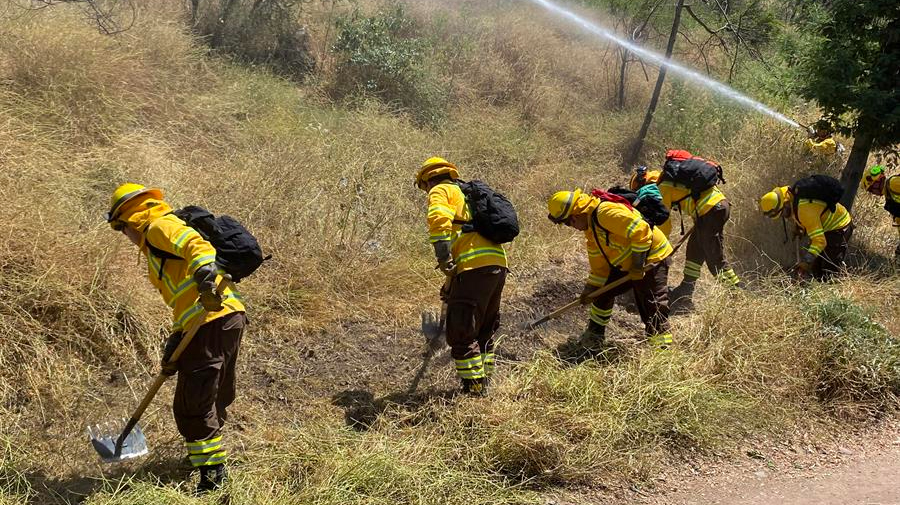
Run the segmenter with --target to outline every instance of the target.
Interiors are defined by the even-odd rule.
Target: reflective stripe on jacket
[[[715,186],[703,192],[696,203],[690,195],[690,190],[686,187],[671,181],[664,181],[658,185],[663,198],[663,204],[671,210],[676,201],[683,215],[689,215],[693,217],[699,217],[704,215],[710,211],[716,204],[726,199],[724,193]],[[671,223],[672,219],[670,214],[670,219],[663,223],[660,227],[667,236],[671,233]]]
[[[141,245],[141,250],[147,258],[148,278],[161,294],[165,303],[173,310],[173,331],[180,331],[189,328],[194,319],[203,309],[198,300],[199,294],[192,276],[196,269],[215,262],[215,249],[192,228],[188,226],[180,219],[171,213],[171,208],[163,202],[156,200],[149,200],[123,218],[143,233],[144,241]],[[231,313],[246,310],[239,294],[226,287],[223,293],[223,310],[207,314],[203,322],[208,322]],[[185,259],[168,259],[164,261],[151,253],[147,245],[148,241],[155,248]]]
[[[817,257],[824,249],[827,243],[824,234],[831,231],[843,229],[851,223],[851,216],[844,206],[838,203],[834,212],[827,210],[826,203],[818,200],[800,199],[796,208],[795,222],[809,236],[810,244],[806,250]],[[785,205],[792,205],[791,201]]]
[[[590,273],[586,283],[599,287],[605,284],[611,272],[611,266],[627,272],[631,267],[631,253],[648,252],[648,263],[661,261],[670,255],[673,249],[665,235],[659,228],[651,228],[638,211],[622,204],[594,199],[588,208],[592,216],[596,215],[599,225],[592,223],[585,232],[586,245],[590,267]]]
[[[507,257],[502,245],[491,242],[476,232],[462,233],[462,225],[453,223],[469,221],[471,216],[464,194],[458,185],[448,181],[436,185],[428,192],[428,208],[427,219],[430,243],[445,241],[451,241],[451,254],[457,265],[457,273],[486,266],[498,266],[507,267]]]

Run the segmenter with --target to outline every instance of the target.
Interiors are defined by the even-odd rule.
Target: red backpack
[[[591,192],[591,196],[598,198],[602,201],[615,203],[622,204],[633,210],[634,208],[631,202],[623,196],[605,191],[600,189],[593,189]]]

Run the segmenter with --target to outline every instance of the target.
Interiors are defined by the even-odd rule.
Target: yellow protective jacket
[[[884,190],[883,190],[886,201],[889,200],[893,201],[895,205],[900,205],[900,175],[896,175],[888,178],[884,185]],[[893,216],[893,225],[898,228],[898,234],[900,234],[900,216]]]
[[[591,215],[590,224],[585,234],[590,270],[587,284],[600,287],[606,283],[613,267],[623,271],[631,270],[631,253],[648,252],[647,263],[660,262],[672,254],[673,249],[665,235],[659,228],[651,228],[638,211],[621,204],[613,202],[603,202],[595,197],[585,208]]]
[[[166,304],[173,309],[173,331],[182,331],[190,326],[203,309],[198,300],[199,294],[192,276],[197,268],[215,262],[215,249],[194,230],[173,214],[168,204],[159,200],[147,199],[123,213],[121,219],[142,233],[143,239],[140,249],[147,259],[149,281],[157,288]],[[213,313],[208,313],[203,322],[208,322],[231,313],[245,310],[240,294],[227,287],[223,293],[223,310]],[[151,253],[147,241],[155,248],[185,259],[168,259],[164,261]],[[217,282],[222,278],[218,275]]]
[[[502,246],[488,240],[476,232],[462,233],[462,222],[471,221],[471,214],[460,186],[448,181],[436,185],[428,193],[428,206],[427,219],[430,243],[445,241],[451,241],[451,254],[457,266],[458,273],[486,266],[497,266],[508,267],[506,253]]]
[[[795,223],[806,233],[810,240],[810,244],[806,250],[815,256],[821,254],[827,244],[824,234],[831,231],[843,229],[851,224],[851,216],[845,207],[838,203],[834,212],[827,209],[826,203],[818,200],[800,199],[795,206],[793,201],[789,202],[792,207],[792,213]]]
[[[695,218],[702,216],[709,212],[716,204],[726,199],[725,195],[715,186],[701,193],[699,200],[695,202],[693,198],[690,196],[691,192],[689,188],[671,181],[662,181],[658,186],[663,199],[663,204],[672,210],[677,206],[684,215],[689,215]],[[671,235],[672,219],[670,214],[670,218],[666,222],[659,226],[667,237]]]
[[[837,143],[831,136],[821,141],[817,141],[812,138],[805,139],[804,145],[807,150],[817,155],[834,155],[837,151]]]

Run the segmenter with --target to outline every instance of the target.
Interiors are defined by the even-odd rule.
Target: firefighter
[[[667,277],[670,256],[673,249],[664,233],[657,228],[652,228],[624,198],[606,193],[598,198],[577,190],[556,192],[548,201],[549,220],[584,232],[590,269],[590,273],[580,297],[583,304],[590,301],[590,294],[605,285],[627,275],[631,281],[593,299],[588,325],[577,342],[586,352],[596,353],[602,349],[606,327],[611,317],[616,296],[632,289],[646,333],[652,344],[665,348],[673,343],[668,320],[669,315]]]
[[[811,276],[817,280],[827,280],[843,268],[853,230],[851,215],[841,203],[834,203],[834,210],[830,209],[827,203],[816,199],[796,198],[789,186],[783,186],[766,193],[760,198],[759,209],[766,216],[772,219],[789,219],[794,223],[799,235],[805,234],[809,240],[809,245],[804,249],[798,262],[792,269],[793,273],[802,279]]]
[[[223,439],[222,429],[227,416],[226,410],[235,398],[235,365],[244,327],[247,323],[244,306],[240,295],[229,286],[219,295],[216,289],[223,273],[216,265],[216,251],[199,233],[172,214],[172,208],[164,201],[161,190],[128,183],[120,186],[112,193],[107,221],[113,230],[122,232],[146,256],[149,281],[173,310],[173,330],[165,343],[162,361],[162,373],[178,376],[173,402],[173,412],[178,430],[185,440],[190,463],[201,472],[197,492],[201,494],[219,488],[225,480],[227,452]],[[183,337],[183,332],[201,323],[195,335],[176,362],[169,365],[169,359]],[[183,259],[179,260],[158,258],[154,249]]]
[[[821,119],[808,128],[809,137],[804,142],[804,148],[809,152],[818,156],[830,156],[837,153],[842,154],[845,150],[843,146],[835,141],[833,136],[834,132],[834,128],[828,120]]]
[[[900,234],[900,175],[896,175],[889,177],[886,176],[884,167],[881,165],[875,165],[867,170],[861,182],[863,189],[869,193],[878,196],[883,196],[885,200],[884,208],[890,213],[893,219],[893,226],[895,226]],[[894,252],[895,262],[900,263],[900,242]]]
[[[486,394],[487,381],[493,373],[495,362],[493,337],[500,325],[499,312],[502,293],[508,271],[506,254],[503,246],[490,241],[475,231],[462,233],[462,223],[472,220],[471,212],[461,188],[456,183],[460,176],[458,168],[452,163],[440,157],[431,157],[422,164],[415,179],[415,185],[427,193],[428,206],[427,219],[430,240],[440,270],[449,277],[449,288],[442,291],[442,297],[447,304],[446,335],[464,393],[479,396]]]
[[[631,179],[630,186],[635,190],[647,185],[657,184],[665,206],[679,210],[683,215],[691,215],[694,221],[694,230],[688,240],[686,247],[685,263],[682,282],[671,291],[670,298],[674,310],[684,311],[693,308],[693,293],[704,262],[712,274],[721,282],[730,287],[743,288],[743,284],[728,262],[724,251],[724,228],[730,217],[730,205],[724,194],[715,186],[701,193],[697,202],[691,196],[691,190],[687,187],[669,180],[658,183],[663,172],[656,170],[647,171],[638,169]],[[670,237],[672,225],[671,218],[660,226],[665,235]]]

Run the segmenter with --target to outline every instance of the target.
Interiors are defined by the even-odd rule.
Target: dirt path
[[[611,484],[608,488],[556,493],[545,500],[545,505],[864,505],[900,505],[900,421],[890,421],[880,426],[855,432],[833,431],[831,440],[820,445],[804,439],[801,433],[793,443],[752,440],[739,452],[720,460],[686,459],[674,464],[650,482],[639,484]]]
[[[794,505],[900,505],[900,439],[896,443],[884,448],[883,452],[855,457],[833,468],[822,468],[814,472],[804,472],[799,475],[786,476],[759,470],[749,474],[737,475],[722,482],[707,482],[690,489],[686,489],[662,498],[658,503],[685,505],[742,505],[771,504]]]

